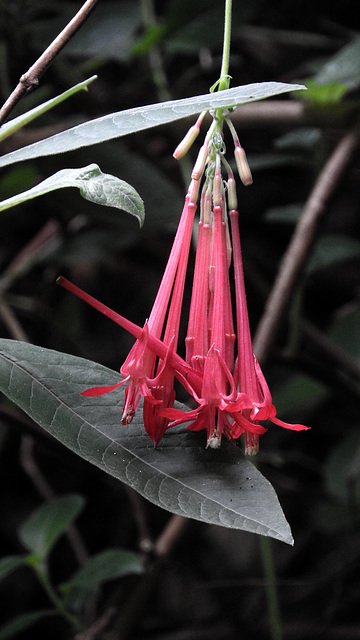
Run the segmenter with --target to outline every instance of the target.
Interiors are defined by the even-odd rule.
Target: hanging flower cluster
[[[215,115],[195,163],[181,218],[168,261],[151,313],[143,328],[138,327],[96,300],[63,278],[58,279],[60,284],[80,297],[132,333],[137,339],[120,370],[124,380],[117,385],[88,389],[81,395],[92,397],[102,395],[126,384],[122,423],[130,424],[143,397],[143,416],[145,429],[156,446],[168,428],[183,423],[189,423],[188,428],[197,431],[207,429],[207,447],[219,448],[223,434],[230,439],[236,439],[245,434],[245,454],[252,455],[258,451],[259,438],[266,430],[262,423],[268,420],[280,426],[297,431],[307,429],[304,425],[286,423],[278,419],[268,386],[253,352],[247,308],[241,252],[235,179],[231,168],[225,158],[223,127],[226,122],[233,138],[235,162],[242,182],[246,185],[252,184],[251,171],[231,120],[221,112]],[[198,199],[200,200],[197,244],[186,340],[186,355],[184,360],[177,354],[179,331],[187,266]],[[174,383],[175,377],[196,402],[196,409],[185,411],[173,408],[175,398]],[[173,154],[178,160],[186,153],[198,135],[205,112],[203,112]],[[233,309],[229,277],[231,261],[235,280],[235,309]]]

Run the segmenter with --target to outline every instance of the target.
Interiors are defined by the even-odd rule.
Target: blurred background
[[[293,532],[295,547],[272,541],[284,639],[356,640],[360,636],[360,560],[359,511],[360,489],[360,170],[359,157],[354,153],[319,223],[309,254],[263,368],[281,419],[308,424],[312,431],[296,434],[272,426],[260,442],[259,468],[274,486]],[[144,199],[146,216],[143,229],[130,215],[84,201],[76,190],[61,190],[0,214],[0,335],[85,357],[118,371],[132,344],[132,337],[54,284],[58,275],[64,275],[125,316],[142,325],[150,311],[172,243],[192,165],[201,142],[201,135],[180,167],[171,154],[193,121],[183,121],[78,151],[15,165],[1,171],[0,200],[25,190],[62,168],[84,166],[92,162],[133,185]],[[254,186],[238,190],[245,272],[251,328],[255,334],[281,260],[318,177],[339,142],[357,127],[359,118],[360,41],[355,2],[347,1],[334,5],[322,1],[234,0],[230,71],[233,86],[264,81],[300,82],[308,85],[308,93],[288,95],[238,109],[232,117],[253,172]],[[11,118],[56,95],[95,73],[99,76],[86,93],[82,91],[1,144],[3,154],[91,118],[150,103],[207,93],[220,74],[224,4],[223,0],[114,1],[102,0],[85,24],[42,77],[38,88],[19,103]],[[149,578],[135,612],[117,637],[144,640],[270,639],[263,566],[258,537],[191,521],[188,527],[168,558]],[[87,501],[77,525],[91,555],[109,547],[139,548],[132,501],[125,487],[56,443],[3,398],[0,402],[0,557],[22,552],[16,534],[20,523],[51,494],[81,493]],[[4,102],[23,74],[81,6],[81,2],[46,0],[0,0],[0,102]],[[49,606],[46,598],[30,572],[23,568],[0,584],[0,624],[21,612]],[[110,601],[121,611],[130,606],[129,598],[145,578],[136,576],[108,585],[99,596],[98,611]],[[54,583],[66,580],[77,565],[65,539],[51,554]],[[34,626],[38,638],[66,639],[74,637],[66,623],[55,619]],[[153,539],[158,537],[170,515],[146,502],[142,503]],[[28,638],[29,630],[15,637]]]

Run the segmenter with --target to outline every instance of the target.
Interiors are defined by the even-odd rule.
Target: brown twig
[[[153,543],[150,535],[149,528],[146,516],[145,505],[144,506],[145,501],[140,494],[130,487],[126,486],[125,488],[132,507],[133,516],[137,527],[139,540],[138,541],[138,547],[142,553],[149,554],[153,548]]]
[[[40,78],[50,65],[59,53],[82,25],[86,20],[97,4],[99,0],[87,0],[82,7],[67,25],[53,41],[36,61],[20,79],[18,84],[0,110],[0,125],[24,95],[36,87],[39,83]]]
[[[286,252],[283,257],[276,280],[267,301],[264,313],[259,323],[254,339],[254,351],[262,364],[268,355],[272,344],[276,336],[285,309],[288,304],[296,282],[313,244],[320,219],[324,213],[330,200],[334,194],[359,145],[360,140],[359,129],[355,128],[347,134],[340,141],[322,170],[309,197]]]
[[[189,525],[191,521],[190,519],[179,515],[173,515],[169,520],[161,533],[155,542],[153,548],[153,553],[158,559],[166,558],[170,553],[186,529]]]

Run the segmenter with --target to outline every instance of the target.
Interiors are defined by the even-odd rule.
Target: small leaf
[[[59,95],[41,104],[25,113],[2,125],[0,129],[0,141],[2,141],[38,117],[59,104],[76,93],[81,90],[87,90],[88,85],[98,77],[94,76],[76,85]]]
[[[26,563],[26,556],[18,556],[12,555],[14,556],[7,556],[0,559],[0,580],[1,580],[21,566],[24,566]]]
[[[84,506],[84,499],[78,495],[67,495],[53,500],[39,507],[20,528],[19,533],[19,537],[23,545],[30,551],[45,559],[59,538],[77,517]]]
[[[360,37],[356,36],[351,42],[346,45],[329,60],[315,76],[315,81],[319,84],[340,83],[349,89],[353,89],[359,87],[360,71]]]
[[[43,181],[31,189],[0,202],[0,212],[29,200],[57,189],[69,187],[78,187],[82,196],[86,199],[97,204],[114,207],[125,211],[137,217],[141,226],[144,219],[144,205],[141,198],[134,188],[127,183],[120,179],[108,174],[103,174],[100,169],[96,164],[91,164],[86,167],[75,169],[63,169]]]
[[[42,619],[50,616],[55,614],[54,610],[41,610],[43,611],[31,612],[27,613],[17,616],[7,623],[7,624],[0,628],[0,640],[6,640],[13,637],[19,633],[29,628]]]
[[[305,92],[301,92],[300,97],[317,105],[333,105],[339,103],[344,95],[347,93],[348,89],[345,85],[340,82],[328,82],[325,84],[319,84],[314,80],[311,79],[306,81],[307,91]]]
[[[224,91],[211,93],[199,96],[144,106],[110,114],[84,123],[50,137],[7,154],[0,158],[0,167],[38,157],[52,155],[92,145],[168,123],[199,113],[204,110],[209,110],[234,106],[305,88],[303,85],[281,83],[277,82],[264,82],[235,87]]]
[[[230,528],[241,529],[293,543],[291,533],[272,486],[232,443],[224,442],[219,450],[206,449],[204,434],[185,431],[183,426],[169,429],[156,449],[144,430],[140,409],[129,426],[121,425],[121,409],[124,396],[123,389],[95,398],[82,397],[80,392],[89,387],[114,384],[123,380],[119,374],[93,362],[16,341],[0,339],[0,390],[26,412],[48,432],[83,458],[132,487],[151,502],[173,513]]]
[[[353,359],[359,363],[360,361],[360,308],[354,305],[354,307],[347,308],[345,313],[340,314],[335,320],[329,330],[328,335],[338,346],[346,352],[348,358]]]
[[[138,554],[124,550],[109,549],[90,558],[82,568],[72,578],[69,584],[82,589],[95,590],[103,583],[109,580],[129,575],[142,573],[144,569],[143,564]]]
[[[90,558],[80,570],[66,584],[62,584],[60,588],[63,593],[66,594],[67,601],[72,604],[76,601],[76,608],[79,609],[84,605],[89,595],[96,594],[97,590],[105,582],[130,575],[143,573],[144,569],[143,564],[138,554],[123,550],[109,549]]]

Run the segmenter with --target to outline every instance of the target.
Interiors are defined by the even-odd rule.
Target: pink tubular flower
[[[271,395],[263,374],[253,352],[247,308],[238,221],[236,186],[231,169],[225,159],[221,120],[214,118],[197,159],[179,225],[164,274],[151,312],[143,328],[136,326],[61,277],[59,284],[87,302],[135,336],[136,340],[120,370],[123,380],[115,385],[88,389],[81,394],[90,397],[102,395],[126,384],[122,423],[130,424],[143,397],[144,427],[156,446],[168,428],[183,423],[189,423],[188,428],[194,431],[207,430],[207,447],[219,448],[223,434],[230,439],[245,438],[245,452],[250,455],[258,452],[259,436],[267,431],[262,423],[268,420],[276,425],[297,431],[307,429],[304,425],[285,423],[277,418]],[[186,355],[184,361],[177,353],[179,330],[187,266],[198,193],[204,179],[200,203],[200,215],[193,281],[186,339]],[[229,120],[229,127],[234,140],[236,161],[243,184],[250,185],[252,179],[245,155],[233,126]],[[196,409],[187,411],[173,408],[175,398],[174,378],[176,378],[197,403]],[[175,152],[180,158],[196,138],[204,113]],[[235,312],[233,315],[229,269],[232,258],[235,283]],[[224,166],[228,174],[228,182],[225,189],[221,171]],[[227,225],[230,218],[231,234]],[[234,329],[234,319],[236,319],[236,335]]]
[[[223,432],[231,438],[235,433],[228,415],[242,410],[245,405],[244,398],[237,391],[229,366],[229,360],[233,365],[233,346],[235,337],[233,331],[226,240],[226,224],[223,219],[223,212],[222,207],[218,205],[213,208],[213,244],[216,249],[213,253],[214,257],[214,278],[213,301],[211,308],[211,322],[210,347],[207,352],[198,353],[195,348],[198,343],[201,350],[206,343],[203,332],[207,332],[206,316],[204,319],[204,304],[205,292],[198,290],[207,286],[206,277],[201,285],[194,276],[194,285],[192,303],[201,300],[201,312],[198,317],[192,317],[193,324],[190,329],[195,333],[193,341],[194,349],[191,357],[192,361],[203,362],[203,379],[200,397],[193,389],[188,388],[199,405],[195,410],[188,412],[174,409],[166,410],[160,410],[161,414],[173,419],[171,426],[194,420],[188,427],[195,431],[207,429],[207,446],[214,448],[219,447]],[[201,263],[202,258],[203,244],[199,243],[197,251],[197,263],[199,267],[199,276],[203,271]],[[197,333],[201,335],[197,341]]]
[[[260,420],[268,420],[280,426],[297,431],[308,429],[303,425],[286,423],[276,418],[276,410],[272,402],[272,398],[264,376],[253,352],[247,308],[238,221],[239,214],[237,210],[231,210],[229,214],[231,223],[235,284],[238,354],[235,365],[234,376],[240,390],[249,399],[249,404],[242,414],[234,414],[235,425],[245,432],[245,452],[250,455],[257,453],[259,444],[259,435],[261,431],[254,430],[254,426],[259,424]]]
[[[168,351],[174,352],[177,345],[184,286],[196,204],[190,201],[189,193],[186,197],[183,212],[164,274],[149,318],[121,368],[120,372],[124,378],[123,382],[110,387],[98,387],[86,390],[81,395],[93,397],[105,394],[127,383],[122,419],[122,424],[128,424],[132,421],[142,396],[144,399],[144,425],[147,432],[157,445],[167,427],[169,421],[157,412],[160,405],[167,408],[172,406],[175,398],[174,385],[174,369],[168,365]],[[160,341],[164,328],[166,313],[168,316],[163,341],[166,350],[165,359],[149,347],[149,336]]]

